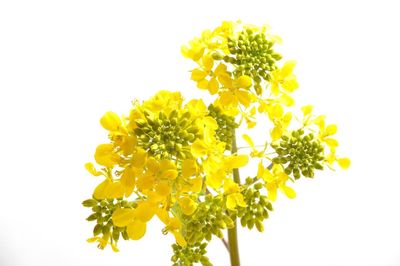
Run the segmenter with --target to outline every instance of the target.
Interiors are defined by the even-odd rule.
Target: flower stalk
[[[240,266],[240,261],[238,244],[237,225],[237,220],[235,220],[234,223],[234,227],[230,229],[228,229],[228,241],[231,266]],[[234,128],[232,131],[232,145],[231,152],[232,154],[236,154],[237,152],[236,133]],[[239,169],[235,168],[233,170],[233,176],[234,182],[240,185],[240,180]]]

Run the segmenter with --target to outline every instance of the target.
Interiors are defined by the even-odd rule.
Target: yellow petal
[[[246,207],[247,205],[242,194],[240,193],[236,193],[234,194],[235,196],[236,204],[241,207]]]
[[[324,139],[324,140],[330,148],[334,148],[333,149],[337,147],[339,144],[337,140],[332,138],[328,138]]]
[[[113,224],[119,227],[124,227],[131,223],[134,220],[135,216],[135,211],[134,209],[124,208],[117,208],[112,215],[112,218]]]
[[[139,203],[136,209],[135,210],[135,216],[140,220],[144,222],[146,222],[152,219],[157,210],[156,204],[145,201],[140,203]]]
[[[292,199],[296,197],[296,192],[291,188],[285,185],[284,185],[280,187],[283,192],[288,198]]]
[[[192,144],[191,151],[193,155],[197,158],[205,156],[208,152],[208,147],[204,141],[199,139],[196,139],[194,143]]]
[[[271,137],[273,141],[277,141],[276,140],[280,139],[283,133],[283,131],[281,127],[274,127],[271,132]]]
[[[326,116],[325,115],[321,115],[319,116],[316,118],[315,118],[313,122],[321,129],[319,130],[324,130],[325,126],[325,120]]]
[[[207,90],[209,86],[209,81],[207,79],[203,79],[197,82],[197,87],[204,90]]]
[[[252,80],[249,76],[245,75],[243,75],[233,81],[233,86],[236,88],[247,88],[251,86],[252,84]]]
[[[182,235],[182,234],[176,231],[174,231],[172,232],[176,240],[177,244],[181,246],[182,247],[186,247],[187,243],[185,239]]]
[[[185,159],[182,163],[182,177],[186,178],[191,176],[195,174],[197,171],[197,164],[195,160],[193,159]]]
[[[201,47],[199,47],[195,49],[191,56],[191,58],[195,61],[199,60],[202,56],[204,52],[205,48],[203,47],[199,48]]]
[[[206,177],[206,184],[216,190],[220,188],[224,179],[226,176],[225,172],[223,171],[219,171],[215,172],[211,173],[213,174],[208,174]]]
[[[136,168],[143,168],[146,163],[147,157],[147,153],[144,149],[140,148],[139,147],[133,155],[132,160],[132,166]]]
[[[191,191],[195,193],[199,193],[202,190],[203,186],[203,178],[200,176],[192,180],[192,182]]]
[[[219,64],[214,71],[214,72],[217,77],[223,75],[227,73],[227,66],[223,64]]]
[[[313,106],[311,105],[307,105],[302,107],[301,108],[302,111],[304,116],[306,116],[312,113],[313,109]]]
[[[106,198],[112,198],[110,199],[117,198],[122,198],[124,195],[126,190],[124,186],[120,183],[122,182],[111,182],[108,187],[104,191]]]
[[[289,79],[286,79],[282,84],[282,88],[283,88],[287,91],[291,93],[295,91],[295,90],[299,88],[299,85],[294,75]]]
[[[270,201],[275,201],[277,198],[277,190],[275,185],[271,186],[267,185],[266,186],[268,193],[268,199],[272,200]]]
[[[291,73],[292,75],[293,70],[296,65],[296,61],[290,60],[292,61],[289,61],[285,62],[285,63],[280,72],[282,76],[282,77],[286,77],[290,75]]]
[[[93,164],[94,163],[86,163],[85,166],[86,170],[90,173],[95,176],[99,176],[102,175],[102,172],[101,172],[97,170],[96,169]]]
[[[135,183],[135,180],[136,174],[132,167],[127,167],[123,172],[122,176],[121,177],[120,181],[122,185],[129,188],[134,187]]]
[[[272,181],[276,178],[274,176],[268,168],[265,168],[263,172],[263,173],[262,177],[265,182],[267,183],[274,182]]]
[[[156,187],[156,191],[160,196],[164,197],[168,196],[171,192],[171,188],[169,184],[167,183],[159,183]]]
[[[278,101],[286,106],[288,106],[289,107],[294,105],[295,104],[295,100],[290,96],[284,93],[281,93],[283,94],[279,97]]]
[[[328,137],[329,136],[336,134],[337,130],[337,126],[333,124],[329,125],[326,128],[325,133]]]
[[[208,83],[207,88],[209,91],[211,95],[213,95],[217,93],[219,88],[219,83],[216,78],[211,78],[209,82]]]
[[[119,252],[119,250],[114,242],[113,244],[112,242],[111,246],[113,251],[115,252]]]
[[[280,119],[282,118],[284,114],[284,110],[282,106],[279,104],[275,104],[268,110],[269,118],[272,120],[276,119]]]
[[[351,163],[350,159],[348,158],[338,158],[337,161],[339,165],[342,169],[348,169],[350,167]]]
[[[211,54],[207,54],[209,55],[205,55],[202,59],[203,64],[205,69],[209,71],[212,69],[214,62],[213,58],[212,58]]]
[[[233,86],[233,81],[229,75],[230,74],[225,73],[224,74],[220,74],[218,77],[218,81],[225,87],[228,88],[232,88]]]
[[[109,167],[113,167],[116,163],[114,159],[114,155],[113,153],[114,149],[113,144],[100,144],[96,149],[94,157],[97,163],[104,166]]]
[[[178,198],[178,202],[181,207],[182,211],[185,215],[191,215],[196,211],[197,207],[197,203],[187,196],[184,197],[179,199]]]
[[[174,169],[168,169],[170,170],[163,171],[161,177],[163,179],[167,179],[172,180],[176,179],[178,175],[178,171]]]
[[[135,240],[137,240],[143,237],[146,232],[146,223],[139,220],[135,220],[127,226],[127,233],[130,239]]]
[[[234,156],[230,156],[226,157],[225,162],[225,167],[228,169],[240,168],[246,165],[247,165],[248,161],[249,160],[247,155],[232,155]]]
[[[236,93],[237,98],[242,105],[246,107],[248,107],[252,101],[252,97],[251,96],[248,92],[244,91],[239,91],[239,89]]]
[[[262,178],[264,173],[264,167],[262,163],[260,162],[258,165],[257,178]]]
[[[234,195],[232,194],[231,194],[227,196],[226,203],[226,207],[231,210],[235,210],[237,203],[236,205],[236,200]]]
[[[163,170],[169,170],[171,169],[176,170],[176,166],[174,162],[172,160],[164,159],[162,161],[161,159],[160,165],[160,169]]]
[[[105,192],[108,187],[109,187],[112,182],[108,179],[106,179],[96,187],[93,194],[94,198],[99,199],[104,199],[106,198],[106,194]]]
[[[248,143],[250,147],[254,147],[254,143],[250,137],[246,134],[243,134],[242,136],[244,140]]]
[[[199,81],[204,79],[207,75],[207,72],[204,71],[199,69],[194,69],[193,71],[192,69],[191,79],[195,81]]]
[[[112,131],[117,131],[121,125],[121,120],[117,114],[113,112],[107,112],[100,120],[101,125],[107,130]]]

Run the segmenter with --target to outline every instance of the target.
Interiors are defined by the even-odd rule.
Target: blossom
[[[275,201],[277,197],[277,193],[278,189],[283,193],[289,198],[295,198],[296,194],[294,190],[290,187],[285,184],[289,179],[289,177],[284,171],[283,167],[278,164],[273,164],[272,169],[273,170],[269,170],[268,167],[263,169],[262,165],[258,167],[258,172],[257,176],[263,179],[265,183],[265,187],[268,192],[268,198],[273,201]]]
[[[240,192],[240,188],[238,184],[236,183],[231,179],[226,179],[224,183],[224,193],[226,196],[226,207],[231,210],[235,210],[236,206],[245,207],[247,206],[242,194]]]

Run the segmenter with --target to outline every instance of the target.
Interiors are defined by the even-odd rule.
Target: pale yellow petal
[[[288,198],[292,199],[296,197],[296,192],[291,188],[285,185],[281,186],[280,187],[282,191]]]
[[[342,169],[348,169],[350,167],[351,163],[350,159],[348,158],[338,158],[337,161],[339,165]]]
[[[113,224],[119,227],[124,227],[131,223],[134,219],[135,217],[135,213],[134,209],[126,208],[117,208],[112,215],[112,218]]]
[[[245,75],[243,75],[233,81],[233,86],[236,88],[247,88],[251,86],[252,84],[252,80],[249,76]]]
[[[199,139],[196,139],[194,143],[192,144],[191,151],[194,156],[198,158],[201,157],[205,156],[208,152],[208,147],[204,141]]]
[[[100,122],[103,127],[104,128],[110,131],[117,131],[121,125],[121,120],[117,114],[113,112],[109,111],[100,119]]]
[[[135,220],[127,226],[127,233],[130,239],[134,240],[138,240],[144,236],[146,232],[146,223],[139,220]]]
[[[185,178],[189,177],[193,175],[197,172],[197,168],[198,168],[196,161],[193,159],[184,159],[182,163],[182,176]]]
[[[246,165],[247,165],[249,159],[247,155],[232,155],[234,156],[230,156],[226,157],[225,162],[225,167],[228,169],[240,168]]]
[[[197,81],[203,80],[208,74],[208,73],[200,69],[193,69],[192,71],[191,78],[192,80]]]
[[[197,207],[197,203],[189,197],[187,196],[186,196],[179,199],[178,198],[178,202],[181,207],[182,212],[186,215],[191,215],[196,211]]]
[[[114,152],[114,148],[113,144],[100,144],[96,149],[94,157],[97,163],[104,166],[109,167],[113,167],[116,163],[113,152]]]
[[[95,176],[99,176],[103,174],[103,173],[99,171],[94,167],[93,163],[89,163],[91,162],[85,164],[85,166],[86,170],[90,173]]]
[[[106,179],[96,187],[93,194],[94,198],[98,199],[98,200],[107,198],[106,191],[112,182],[108,179]]]
[[[227,196],[226,201],[226,207],[231,210],[235,210],[237,203],[236,205],[236,200],[234,195],[232,194],[231,194]]]
[[[329,136],[336,134],[337,130],[337,126],[333,124],[329,125],[326,128],[325,133],[328,137]]]
[[[311,105],[307,105],[302,107],[301,108],[302,111],[304,116],[306,116],[312,113],[313,109],[313,106]]]
[[[146,222],[152,219],[157,210],[157,208],[155,204],[150,202],[145,201],[140,203],[139,203],[136,209],[135,210],[135,217],[144,222]]]
[[[243,134],[242,136],[244,140],[248,143],[250,147],[254,147],[254,143],[250,137],[251,136],[246,135],[248,134]]]
[[[238,90],[240,91],[236,91],[236,93],[235,93],[239,102],[244,106],[247,107],[249,107],[252,100],[251,94],[250,94],[246,91],[242,91]]]
[[[285,62],[284,66],[281,68],[280,72],[282,77],[286,77],[292,74],[293,70],[296,65],[296,61],[291,60],[286,62]]]

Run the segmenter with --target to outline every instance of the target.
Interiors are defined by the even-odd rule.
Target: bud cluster
[[[179,113],[176,109],[167,116],[163,111],[159,113],[158,117],[152,117],[147,113],[145,111],[145,119],[138,119],[136,122],[137,128],[135,129],[135,133],[138,137],[138,145],[144,149],[152,156],[159,159],[167,159],[176,158],[180,159],[191,158],[192,156],[190,152],[190,146],[197,137],[198,129],[191,119],[191,114],[188,112]]]
[[[125,200],[117,199],[99,200],[92,198],[93,199],[88,199],[82,202],[83,206],[87,207],[91,209],[93,213],[87,217],[86,221],[96,221],[96,224],[93,230],[93,235],[96,236],[100,234],[106,235],[110,236],[116,243],[118,241],[121,235],[125,241],[129,239],[126,231],[126,227],[118,227],[114,225],[111,218],[114,211],[118,208],[132,208],[136,207],[136,203],[132,202],[129,202]]]
[[[302,174],[305,177],[314,177],[314,170],[323,170],[324,148],[316,137],[311,133],[305,135],[304,130],[301,129],[293,131],[290,136],[285,135],[281,137],[281,142],[272,145],[278,155],[277,157],[273,158],[273,163],[284,165],[286,175],[293,174],[295,179],[299,179]]]
[[[212,235],[216,235],[217,237],[222,238],[223,236],[222,230],[227,228],[231,228],[235,225],[233,221],[225,211],[223,201],[221,197],[214,197],[209,194],[205,196],[205,201],[200,203],[199,204],[195,213],[189,217],[185,223],[184,230],[185,234],[185,238],[190,246],[191,245],[201,242],[205,239],[210,242]]]
[[[251,230],[255,226],[259,232],[263,232],[264,228],[263,221],[269,217],[269,211],[274,211],[271,203],[266,196],[262,195],[260,191],[263,187],[262,183],[258,183],[251,185],[254,181],[251,177],[246,179],[246,184],[249,185],[242,193],[244,195],[244,199],[247,205],[246,207],[239,207],[236,214],[240,219],[241,224],[243,227],[247,227]]]
[[[199,242],[192,245],[188,245],[185,247],[181,247],[180,245],[174,244],[172,246],[174,255],[171,258],[172,263],[173,262],[172,266],[192,266],[194,262],[195,263],[200,263],[204,266],[212,266],[212,264],[209,260],[207,256],[205,256],[206,252],[207,242],[201,243]]]
[[[237,77],[244,75],[250,76],[255,82],[255,87],[260,86],[261,80],[269,80],[269,72],[277,68],[276,67],[275,63],[283,57],[279,54],[273,51],[274,42],[267,40],[265,33],[258,33],[254,32],[250,29],[247,29],[240,32],[237,39],[230,38],[228,41],[228,48],[231,54],[223,57],[223,61],[235,65],[236,67],[233,73]]]
[[[216,131],[216,135],[219,141],[225,142],[226,144],[225,149],[227,150],[231,150],[232,141],[233,135],[232,133],[234,129],[238,127],[238,124],[234,122],[234,117],[229,116],[222,113],[220,109],[211,104],[208,108],[209,114],[209,115],[215,119],[218,125],[218,129]]]

